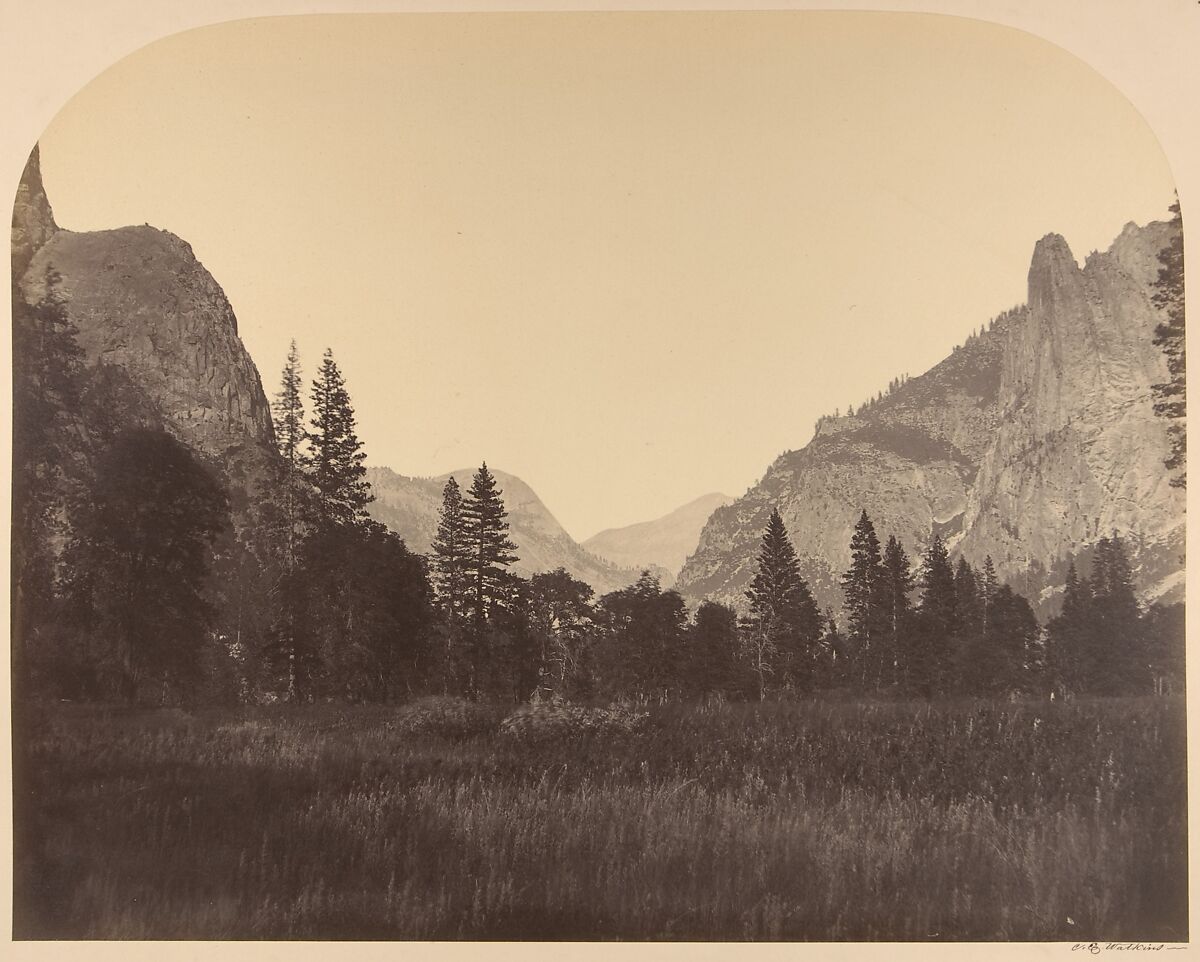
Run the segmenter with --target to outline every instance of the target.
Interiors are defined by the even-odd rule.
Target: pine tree
[[[854,530],[850,545],[851,565],[841,578],[844,595],[849,634],[855,643],[855,656],[860,680],[865,685],[878,686],[883,659],[874,642],[879,638],[884,621],[881,586],[883,571],[879,542],[867,512],[863,510]]]
[[[1102,538],[1097,545],[1090,581],[1093,656],[1091,660],[1094,667],[1093,689],[1100,694],[1140,693],[1148,688],[1149,664],[1132,574],[1123,543],[1115,534],[1110,538]]]
[[[277,526],[279,530],[282,561],[279,586],[280,614],[278,631],[280,652],[286,663],[287,699],[291,702],[298,699],[297,679],[299,652],[297,619],[300,589],[298,574],[299,558],[309,490],[304,474],[305,454],[303,449],[307,436],[304,426],[301,368],[295,339],[291,343],[281,378],[280,390],[272,402],[276,440],[281,459],[281,472],[274,501],[278,506]]]
[[[1079,579],[1076,567],[1072,561],[1066,576],[1062,609],[1060,614],[1050,620],[1047,627],[1047,669],[1052,689],[1062,695],[1090,690],[1095,673],[1090,645],[1092,602],[1090,586]]]
[[[313,406],[312,429],[308,436],[311,452],[309,459],[311,479],[320,496],[322,516],[327,520],[339,524],[355,524],[367,520],[366,507],[373,499],[366,476],[365,454],[356,433],[354,413],[345,384],[331,351],[327,349],[317,376],[313,383],[311,398]]]
[[[435,538],[431,546],[433,555],[434,581],[441,602],[449,620],[454,624],[461,618],[465,606],[470,550],[463,500],[460,488],[455,478],[450,476],[443,488],[443,499]]]
[[[789,681],[802,687],[811,683],[815,643],[820,635],[821,623],[819,611],[807,584],[801,576],[797,557],[778,511],[773,509],[762,538],[757,571],[746,594],[751,609],[747,627],[751,633],[757,664],[755,670],[760,682],[760,698],[763,694],[766,673],[782,672]],[[779,665],[769,664],[768,657],[778,659]]]
[[[516,546],[508,536],[507,512],[495,480],[484,462],[474,476],[471,487],[462,503],[461,514],[465,531],[468,556],[466,567],[468,580],[467,605],[471,617],[473,652],[468,688],[473,696],[478,694],[479,678],[486,667],[481,663],[487,656],[484,638],[489,620],[503,597],[504,576],[508,567],[518,559],[515,553]]]
[[[902,544],[893,536],[889,536],[882,560],[881,601],[887,645],[888,674],[887,681],[893,686],[903,684],[907,674],[907,645],[906,640],[911,613],[909,596],[915,585],[910,563]]]
[[[1005,584],[997,588],[992,601],[992,615],[989,629],[983,640],[986,670],[977,676],[976,690],[982,693],[998,694],[1029,691],[1033,685],[1036,651],[1041,634],[1041,629],[1027,600]]]
[[[302,382],[300,362],[296,342],[292,339],[281,378],[281,386],[272,403],[276,441],[281,456],[291,470],[299,473],[304,463],[303,445],[307,437],[304,425],[304,409],[301,391]]]
[[[984,670],[982,663],[974,656],[984,647],[982,605],[976,572],[965,558],[960,558],[955,568],[954,581],[954,593],[955,599],[954,622],[957,659],[955,677],[951,683],[956,688],[970,688],[978,674]]]
[[[433,579],[439,602],[446,619],[442,657],[443,690],[448,691],[455,684],[460,672],[458,663],[460,638],[466,606],[471,558],[469,541],[463,511],[463,498],[456,480],[452,475],[445,484],[436,535],[431,547],[432,555]]]
[[[1171,441],[1171,453],[1165,462],[1167,469],[1180,471],[1171,480],[1172,485],[1186,487],[1186,364],[1184,255],[1181,211],[1177,200],[1171,207],[1174,231],[1171,242],[1157,255],[1161,265],[1152,299],[1166,317],[1156,328],[1153,343],[1165,352],[1170,379],[1166,382],[1152,385],[1156,399],[1154,410],[1172,421],[1168,429]]]
[[[921,579],[922,598],[919,610],[918,628],[910,656],[911,674],[914,686],[924,694],[936,694],[948,691],[953,674],[953,659],[955,648],[956,614],[954,573],[949,561],[947,549],[939,536],[934,535],[925,555]]]

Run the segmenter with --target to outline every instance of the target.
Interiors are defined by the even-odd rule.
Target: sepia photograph
[[[797,10],[309,13],[199,21],[129,48],[47,107],[21,146],[11,217],[11,940],[18,941],[1057,943],[1076,954],[1183,947],[1189,942],[1184,214],[1178,170],[1138,106],[1097,68],[1047,38],[982,19],[932,12]]]

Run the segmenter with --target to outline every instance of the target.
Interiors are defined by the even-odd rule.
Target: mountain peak
[[[881,538],[894,533],[915,560],[935,532],[975,565],[990,555],[998,572],[1037,605],[1044,589],[1052,591],[1069,558],[1113,530],[1133,538],[1139,587],[1147,597],[1166,597],[1182,556],[1183,500],[1162,465],[1168,449],[1165,424],[1153,411],[1151,385],[1166,379],[1165,362],[1152,337],[1159,315],[1151,299],[1160,252],[1178,228],[1156,222],[1143,228],[1128,224],[1109,249],[1080,267],[1063,235],[1051,232],[1036,243],[1030,263],[1028,304],[1006,312],[932,368],[849,417],[823,419],[810,443],[777,459],[749,492],[730,506],[713,513],[679,577],[678,590],[693,602],[706,597],[737,605],[753,572],[762,527],[771,510],[778,509],[794,542],[803,571],[822,607],[840,608],[842,598],[836,575],[848,566],[850,535],[864,507]]]
[[[668,572],[672,582],[698,544],[701,530],[715,511],[733,502],[734,498],[718,493],[710,493],[694,500],[657,519],[603,531],[582,543],[588,551],[617,564],[631,568],[654,567]]]
[[[23,275],[34,255],[59,229],[54,219],[53,212],[44,188],[40,168],[40,149],[36,143],[30,154],[16,193],[11,228],[12,260],[13,279],[18,280]]]

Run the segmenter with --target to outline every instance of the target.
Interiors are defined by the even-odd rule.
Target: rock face
[[[209,456],[219,456],[232,446],[248,440],[269,444],[274,440],[269,408],[256,367],[238,337],[236,317],[219,285],[195,257],[189,245],[171,233],[145,226],[86,233],[59,230],[34,254],[21,284],[25,298],[32,304],[44,293],[44,274],[49,265],[58,271],[88,364],[121,366],[158,403],[175,433],[188,444]]]
[[[1176,596],[1181,588],[1186,499],[1182,490],[1171,487],[1162,463],[1168,449],[1166,422],[1154,414],[1151,385],[1168,378],[1163,354],[1151,341],[1159,317],[1149,297],[1158,269],[1157,254],[1170,240],[1170,225],[1158,223],[1142,228],[1129,224],[1107,253],[1093,253],[1080,269],[1062,237],[1052,234],[1038,242],[1029,274],[1029,307],[1006,341],[1001,372],[1000,400],[1002,416],[968,502],[961,551],[971,559],[990,552],[1001,575],[1013,575],[1034,558],[1050,567],[1114,531],[1130,540],[1138,561],[1141,586],[1146,597]]]
[[[626,587],[637,580],[640,571],[618,567],[585,551],[561,526],[530,487],[518,477],[492,469],[508,513],[511,539],[516,543],[519,559],[510,570],[523,576],[563,567],[574,577],[591,585],[598,595]],[[368,508],[372,516],[402,537],[412,551],[428,553],[436,532],[444,485],[452,473],[464,491],[469,488],[474,470],[464,469],[434,478],[412,478],[400,475],[388,468],[368,468],[368,475],[376,499]]]
[[[230,484],[236,518],[276,454],[269,406],[256,368],[238,336],[237,319],[221,288],[181,238],[148,226],[82,233],[57,228],[42,185],[36,148],[24,172],[13,215],[13,267],[21,296],[32,305],[44,294],[47,268],[56,270],[89,367],[119,371],[138,400],[133,406],[139,420],[160,423],[220,471]]]
[[[1157,256],[1175,227],[1155,222],[1142,229],[1130,224],[1107,253],[1093,254],[1080,269],[1062,238],[1052,234],[1037,244],[1030,273],[1028,304],[1000,317],[938,365],[852,417],[824,419],[806,448],[782,455],[744,498],[713,513],[676,587],[692,601],[707,597],[738,605],[753,573],[760,536],[772,507],[780,509],[820,605],[839,611],[842,599],[836,578],[849,566],[849,540],[860,510],[867,509],[882,542],[895,533],[915,563],[935,532],[975,565],[990,554],[1002,579],[1013,579],[1036,603],[1050,601],[1067,562],[1113,530],[1128,539],[1143,596],[1173,600],[1181,595],[1185,497],[1169,484],[1163,462],[1168,450],[1165,424],[1152,413],[1151,385],[1166,378],[1165,360],[1150,340],[1159,317],[1149,295],[1158,270]]]
[[[11,229],[12,277],[17,281],[23,276],[34,254],[58,229],[42,183],[39,146],[35,145],[19,185],[14,202]]]
[[[734,499],[724,494],[714,493],[699,498],[658,519],[603,531],[582,543],[586,550],[615,564],[634,569],[653,567],[669,572],[669,580],[664,576],[663,587],[670,587],[688,556],[696,549],[701,530],[713,511],[731,503]]]

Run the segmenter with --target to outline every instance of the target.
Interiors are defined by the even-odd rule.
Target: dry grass
[[[800,940],[1019,939],[1181,940],[1187,938],[1184,709],[1180,701],[1127,699],[1073,704],[791,704],[656,709],[637,727],[530,740],[503,736],[494,726],[417,730],[403,711],[379,708],[184,714],[65,709],[43,715],[31,751],[36,821],[20,826],[15,935],[20,938],[796,939]]]

